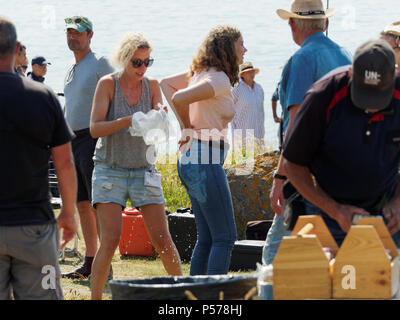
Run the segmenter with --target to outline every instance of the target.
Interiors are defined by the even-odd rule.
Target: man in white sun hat
[[[278,9],[277,13],[282,19],[287,20],[291,29],[293,40],[300,48],[287,62],[282,72],[279,94],[282,110],[282,118],[283,134],[285,138],[291,128],[293,121],[306,93],[316,81],[332,70],[342,66],[351,64],[351,57],[348,52],[327,37],[324,33],[327,29],[329,24],[328,18],[335,14],[335,9],[325,9],[321,0],[294,0],[289,11]],[[271,264],[278,249],[283,236],[291,234],[285,228],[281,217],[283,201],[282,188],[286,179],[286,175],[281,158],[275,173],[270,195],[271,207],[275,213],[274,221],[268,233],[263,253],[263,264]]]
[[[255,76],[259,73],[259,69],[254,67],[251,62],[245,62],[239,66],[239,72],[240,82],[232,89],[232,93],[235,104],[235,116],[232,122],[232,128],[234,143],[238,142],[241,147],[245,146],[246,142],[253,143],[258,150],[262,151],[264,147],[264,137],[265,133],[264,122],[264,92],[260,84],[254,81]]]

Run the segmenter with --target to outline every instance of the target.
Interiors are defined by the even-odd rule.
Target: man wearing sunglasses
[[[381,33],[381,38],[387,41],[395,52],[396,62],[396,71],[400,73],[400,21],[391,24],[385,27],[383,31]]]
[[[74,279],[85,279],[90,275],[92,263],[97,250],[97,233],[95,211],[91,204],[91,197],[93,162],[92,158],[97,140],[91,137],[89,127],[93,96],[99,79],[105,75],[114,71],[105,57],[103,57],[91,51],[90,44],[93,34],[93,24],[87,17],[77,16],[65,19],[65,23],[67,42],[69,48],[73,53],[75,58],[75,62],[69,69],[65,78],[64,86],[65,104],[65,113],[67,121],[74,132],[76,137],[72,142],[72,146],[78,179],[78,185],[77,206],[79,214],[81,226],[86,248],[85,259],[84,264],[74,271],[63,275],[63,277]]]

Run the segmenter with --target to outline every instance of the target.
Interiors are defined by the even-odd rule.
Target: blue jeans
[[[189,150],[185,153],[180,155],[177,164],[179,176],[188,193],[191,202],[197,229],[197,241],[191,258],[190,275],[204,275],[227,274],[229,268],[232,250],[237,236],[231,195],[225,172],[222,166],[226,156],[227,150],[220,149],[218,146],[213,146],[194,140]]]
[[[341,228],[338,223],[319,208],[310,202],[304,199],[305,207],[305,211],[307,215],[320,215],[323,219],[329,230],[331,234],[337,243],[340,248],[347,234]],[[392,238],[398,248],[399,248],[400,244],[400,231],[391,236]],[[383,217],[385,224],[387,224],[387,220]]]
[[[125,209],[127,199],[130,199],[132,206],[136,207],[140,207],[151,204],[164,204],[165,202],[161,184],[150,186],[145,184],[145,172],[151,172],[158,173],[155,167],[151,165],[144,168],[136,168],[128,169],[115,167],[111,167],[102,163],[96,163],[93,173],[92,184],[92,203],[94,207],[98,203],[102,203],[111,202],[119,204]]]
[[[279,248],[281,242],[284,236],[290,236],[291,232],[285,228],[283,224],[283,219],[279,215],[275,214],[272,225],[269,230],[267,235],[266,242],[263,248],[262,261],[264,265],[272,264],[274,258]]]

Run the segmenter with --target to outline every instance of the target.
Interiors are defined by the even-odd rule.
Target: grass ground
[[[161,261],[159,257],[120,256],[118,249],[117,249],[112,262],[114,277],[117,280],[140,279],[163,276],[168,276],[164,269]],[[63,291],[65,300],[86,300],[90,299],[90,280],[77,280],[61,279],[61,284]],[[82,264],[82,260],[73,253],[71,252],[65,254],[65,260],[60,262],[61,272],[69,272],[74,270]],[[107,285],[104,291],[103,299],[108,300],[112,298],[111,292],[109,286]],[[84,254],[84,242],[80,240],[78,242],[78,251],[82,254]],[[189,264],[185,263],[182,267],[184,275],[188,275],[189,269]],[[72,244],[67,247],[71,248]]]
[[[121,256],[117,247],[117,249],[112,260],[113,271],[115,280],[122,280],[143,279],[147,278],[168,276],[159,257]],[[61,279],[61,286],[66,300],[90,300],[90,280],[79,280]],[[68,252],[68,250],[72,250],[74,246],[74,242],[72,241],[68,244],[64,259],[60,259],[60,268],[62,273],[64,273],[72,271],[82,264],[82,259],[73,252]],[[112,300],[112,295],[109,285],[106,285],[103,296],[103,300]],[[77,241],[77,250],[80,255],[83,255],[85,251],[84,243],[83,239]],[[183,275],[188,277],[190,265],[189,263],[182,263]],[[251,273],[249,272],[229,272],[233,274],[242,274]],[[80,231],[78,235],[82,234]]]
[[[139,279],[168,276],[159,257],[147,257],[121,256],[117,247],[112,262],[114,279],[118,280]],[[176,212],[176,208],[187,207],[191,205],[185,189],[182,185],[176,171],[176,158],[171,157],[166,161],[162,161],[162,164],[157,164],[157,169],[163,175],[162,183],[166,205],[166,209],[172,212]],[[85,300],[90,299],[90,280],[77,280],[61,279],[61,284],[63,291],[65,300]],[[75,246],[72,240],[68,245],[65,254],[64,259],[60,261],[61,272],[66,273],[74,270],[83,263],[81,258],[72,252],[67,252]],[[77,251],[83,256],[85,252],[85,248],[81,230],[79,232],[80,238],[77,242]],[[111,291],[107,284],[104,292],[103,299],[112,299]],[[183,276],[189,276],[189,263],[182,263]],[[128,201],[127,206],[131,205]]]

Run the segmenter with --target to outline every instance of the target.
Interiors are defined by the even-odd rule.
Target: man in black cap
[[[47,71],[47,64],[52,65],[42,56],[38,56],[34,58],[33,58],[31,62],[32,68],[32,72],[28,73],[27,77],[33,80],[43,83],[45,79],[44,76],[46,75]]]
[[[400,190],[399,181],[400,141],[400,77],[395,75],[395,56],[392,48],[383,40],[372,40],[359,47],[355,54],[352,67],[347,71],[339,73],[317,82],[307,94],[295,120],[293,129],[286,140],[283,153],[283,162],[288,178],[305,199],[305,213],[321,215],[339,246],[350,228],[355,215],[382,215],[392,236],[400,229]]]

